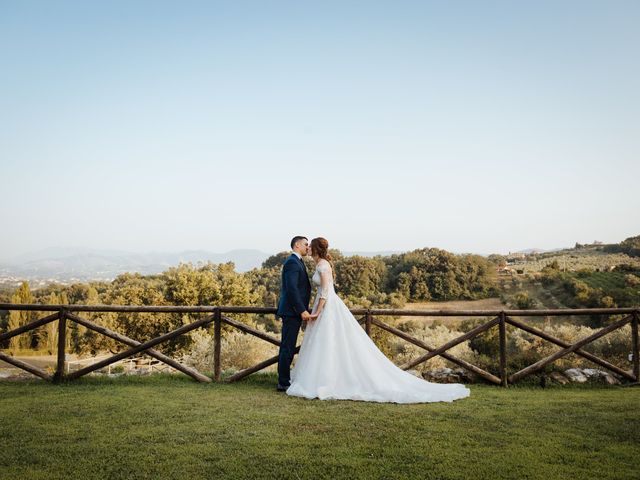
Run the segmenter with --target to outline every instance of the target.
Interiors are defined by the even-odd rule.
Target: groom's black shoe
[[[285,392],[288,388],[288,386],[283,386],[279,384],[277,386],[277,391],[280,392]]]

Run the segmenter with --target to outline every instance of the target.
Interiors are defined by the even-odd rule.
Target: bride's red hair
[[[328,252],[329,244],[328,240],[322,237],[317,237],[312,239],[310,244],[311,248],[312,256],[316,256],[322,259],[326,260],[331,264],[333,272],[335,278],[335,270],[333,267],[333,259],[330,253]]]
[[[331,256],[328,252],[329,243],[325,238],[321,237],[316,237],[311,240],[311,245],[312,255],[321,258],[325,259],[328,261],[332,260]]]

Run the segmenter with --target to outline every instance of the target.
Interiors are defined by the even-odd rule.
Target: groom
[[[278,364],[278,391],[286,391],[290,384],[290,367],[293,359],[297,338],[302,321],[308,321],[310,317],[308,309],[310,298],[311,288],[305,264],[301,258],[309,253],[309,248],[308,238],[301,236],[295,236],[291,241],[291,248],[293,252],[284,262],[282,272],[280,296],[276,316],[283,318],[282,333]]]

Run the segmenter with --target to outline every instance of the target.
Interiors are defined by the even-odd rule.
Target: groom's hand
[[[305,321],[309,321],[311,318],[311,316],[309,312],[305,310],[301,315],[302,320]]]

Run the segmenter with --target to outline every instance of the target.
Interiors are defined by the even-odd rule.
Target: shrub
[[[240,370],[252,366],[277,354],[278,350],[276,346],[256,337],[234,329],[223,333],[221,347],[221,366],[223,370]],[[201,371],[213,371],[213,352],[214,346],[213,335],[209,332],[202,330],[197,330],[190,333],[191,339],[191,349],[181,357],[181,362]],[[273,370],[277,367],[271,366],[266,371]]]
[[[436,325],[411,332],[411,335],[420,340],[436,348],[465,333],[457,330],[451,330],[444,325]],[[391,341],[394,358],[395,363],[399,365],[404,364],[426,353],[424,349],[407,342],[394,336]],[[450,363],[440,356],[437,356],[416,366],[415,369],[419,371],[425,371],[450,366]],[[447,351],[453,355],[468,361],[473,360],[474,354],[467,342],[464,342]]]
[[[531,309],[536,307],[537,303],[535,299],[531,298],[527,292],[518,292],[510,299],[509,304],[513,307],[517,309]]]
[[[625,284],[630,287],[635,287],[640,285],[640,277],[637,276],[633,274],[626,274],[624,278],[625,278]]]

